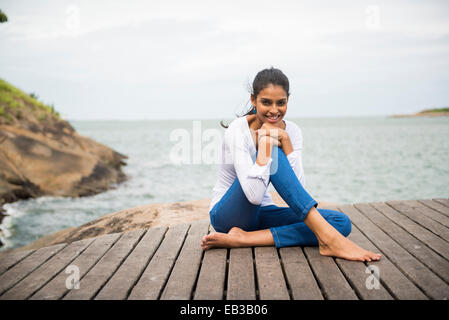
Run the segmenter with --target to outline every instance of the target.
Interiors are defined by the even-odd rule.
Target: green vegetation
[[[27,94],[0,78],[0,116],[6,118],[10,123],[12,120],[11,115],[19,119],[25,114],[21,111],[26,109],[36,117],[40,119],[41,121],[47,119],[47,115],[53,116],[60,119],[60,114],[56,112],[53,104],[47,105],[37,99],[37,95],[35,93]]]
[[[33,98],[37,100],[38,98],[38,96],[34,93],[33,92],[29,94],[31,98]]]
[[[0,9],[0,23],[3,23],[8,21],[8,19],[5,13],[3,13]]]
[[[419,112],[419,113],[436,112],[449,112],[449,107],[444,107],[446,108],[442,108],[426,109]]]

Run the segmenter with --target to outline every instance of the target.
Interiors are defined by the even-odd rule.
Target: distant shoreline
[[[389,116],[394,118],[411,117],[436,117],[449,116],[449,108],[440,108],[438,109],[429,109],[418,112],[414,114],[403,114]]]

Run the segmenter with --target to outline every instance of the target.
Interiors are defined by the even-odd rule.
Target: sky
[[[373,0],[329,1],[232,1],[46,1],[0,0],[0,8],[8,17],[9,21],[0,25],[0,77],[28,93],[35,92],[44,103],[53,104],[62,117],[68,120],[205,119],[232,118],[249,108],[250,85],[258,71],[272,66],[283,71],[290,80],[290,95],[287,114],[290,118],[313,117],[375,116],[418,112],[423,109],[449,106],[449,1],[379,1]]]

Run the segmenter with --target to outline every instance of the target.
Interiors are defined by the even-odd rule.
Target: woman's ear
[[[251,103],[254,107],[256,104],[255,97],[254,99],[254,94],[252,94],[250,95]]]

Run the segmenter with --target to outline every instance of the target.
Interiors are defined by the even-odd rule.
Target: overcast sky
[[[315,117],[381,115],[415,112],[425,108],[449,106],[449,1],[332,1],[192,1],[41,1],[1,0],[0,9],[7,14],[9,21],[0,25],[0,77],[29,93],[34,91],[45,103],[52,103],[65,119],[180,119],[233,118],[235,113],[244,111],[249,95],[247,86],[261,69],[273,66],[282,70],[290,80],[291,92],[287,117]]]

